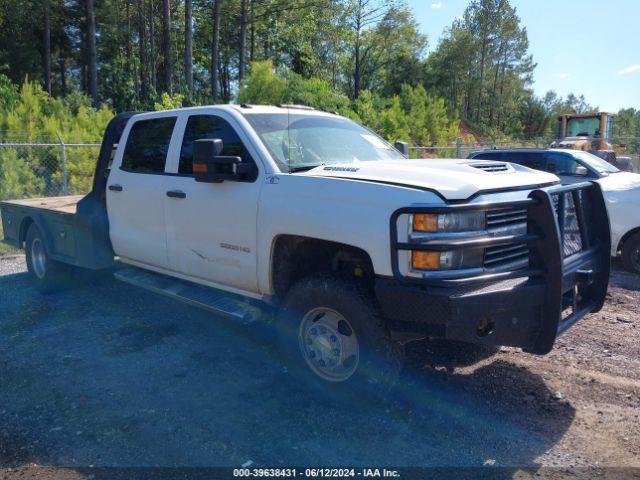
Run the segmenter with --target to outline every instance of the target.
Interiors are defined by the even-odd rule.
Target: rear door
[[[519,164],[535,170],[548,171],[547,166],[546,159],[542,151],[521,151],[505,152],[504,160],[510,162]]]
[[[180,121],[177,157],[170,169],[171,175],[167,177],[166,194],[163,198],[166,213],[168,252],[171,269],[186,276],[251,292],[257,292],[257,274],[256,229],[258,202],[262,183],[258,181],[257,153],[242,130],[225,111],[214,114],[184,114]],[[192,177],[193,147],[194,140],[219,138],[223,143],[222,155],[237,156],[253,167],[252,172],[241,181],[225,181],[221,183],[199,183]]]
[[[115,252],[122,260],[162,268],[168,268],[164,198],[166,187],[165,167],[177,116],[164,116],[152,118],[143,118],[132,123],[125,132],[126,144],[118,148],[107,182],[107,207],[110,226],[110,238]]]

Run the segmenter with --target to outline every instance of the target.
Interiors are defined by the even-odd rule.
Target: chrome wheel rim
[[[359,347],[357,337],[353,328],[343,315],[336,311],[325,307],[319,307],[310,311],[304,316],[299,328],[299,347],[305,361],[315,374],[328,381],[335,382],[344,382],[353,375],[357,369],[359,361]]]
[[[35,275],[40,279],[44,278],[46,271],[46,256],[43,244],[40,238],[35,238],[32,243],[31,248],[31,261]]]

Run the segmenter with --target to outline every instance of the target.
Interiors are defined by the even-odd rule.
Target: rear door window
[[[475,154],[472,158],[475,160],[487,160],[500,161],[505,160],[501,157],[503,157],[503,153],[501,152],[481,152],[483,153]]]
[[[515,151],[513,152],[508,152],[505,154],[504,161],[510,162],[522,165],[532,169],[546,171],[546,162],[544,156],[542,152],[533,152]]]
[[[136,173],[162,173],[165,169],[166,159],[174,126],[176,122],[176,116],[135,121],[129,132],[122,161],[121,168],[126,171]]]

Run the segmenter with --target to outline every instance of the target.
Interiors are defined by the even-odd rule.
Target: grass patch
[[[0,256],[5,255],[11,255],[20,253],[20,250],[4,242],[4,237],[2,225],[2,222],[0,222]]]

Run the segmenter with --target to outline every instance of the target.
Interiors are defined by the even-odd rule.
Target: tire
[[[35,224],[31,224],[27,232],[25,246],[27,268],[34,286],[42,293],[51,293],[62,290],[68,287],[71,277],[71,267],[65,264],[53,260],[49,257],[43,235]]]
[[[629,237],[624,243],[622,247],[622,262],[625,269],[634,273],[640,273],[640,232],[638,232]]]
[[[360,282],[328,274],[306,278],[294,285],[286,295],[276,318],[279,348],[291,372],[307,385],[334,393],[358,392],[362,395],[362,388],[373,390],[377,394],[386,394],[395,383],[402,368],[404,353],[401,345],[391,340],[376,306],[375,299]]]

